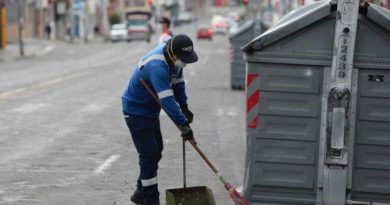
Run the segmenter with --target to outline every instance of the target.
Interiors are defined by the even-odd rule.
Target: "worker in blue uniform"
[[[157,176],[158,163],[162,157],[163,143],[159,120],[160,106],[152,97],[141,82],[142,79],[153,91],[159,99],[161,105],[169,117],[181,128],[182,132],[181,136],[185,140],[193,139],[193,133],[189,125],[193,119],[193,114],[188,108],[183,75],[183,69],[187,64],[196,62],[199,58],[193,48],[193,41],[186,35],[182,34],[173,37],[165,44],[159,46],[147,54],[138,64],[131,77],[127,87],[122,97],[122,107],[126,123],[130,131],[134,144],[139,156],[140,175],[137,181],[137,189],[130,198],[135,204],[150,205],[159,205],[159,196]]]

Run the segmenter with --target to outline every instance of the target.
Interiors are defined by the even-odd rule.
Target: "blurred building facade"
[[[368,0],[368,2],[373,3],[386,8],[389,9],[390,9],[390,0]]]
[[[116,13],[120,15],[122,21],[124,21],[126,12],[132,10],[144,10],[151,11],[156,17],[165,16],[175,19],[180,11],[190,11],[194,13],[204,12],[204,8],[212,6],[217,7],[224,7],[241,3],[243,0],[142,0],[0,0],[0,48],[4,47],[7,42],[14,42],[18,40],[18,36],[20,17],[23,17],[23,37],[30,38],[65,40],[72,38],[81,39],[88,39],[93,38],[97,35],[107,35],[109,31],[110,27],[108,20],[110,16]],[[282,16],[300,6],[318,1],[319,0],[249,0],[246,6],[247,11],[247,15],[254,17],[259,16],[264,22],[270,26],[279,21]],[[390,0],[367,0],[367,1],[384,7],[390,9]],[[51,33],[48,37],[48,29]]]
[[[19,26],[23,24],[23,38],[42,39],[69,40],[71,38],[89,39],[92,38],[97,34],[103,34],[108,33],[109,29],[108,20],[108,12],[113,8],[120,8],[119,3],[124,0],[35,0],[0,0],[0,47],[5,47],[6,43],[11,43],[17,41],[19,37]]]
[[[384,7],[388,9],[390,9],[390,0],[365,0],[368,2],[373,3],[380,6]],[[304,2],[304,4],[310,4],[315,2],[319,0],[303,0]]]
[[[18,38],[18,32],[20,19],[23,18],[24,32],[24,36],[29,37],[38,36],[43,34],[37,30],[33,28],[34,23],[40,23],[40,13],[38,12],[36,13],[35,5],[31,4],[31,1],[11,0],[6,0],[2,2],[4,5],[6,22],[5,31],[7,38],[7,42],[15,42]]]

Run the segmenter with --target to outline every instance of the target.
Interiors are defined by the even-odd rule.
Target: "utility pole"
[[[107,0],[103,0],[103,15],[104,13],[103,17],[104,31],[104,37],[106,38],[108,37],[109,27],[108,17],[107,10]]]
[[[108,33],[107,32],[109,27],[108,23],[107,10],[107,1],[105,0],[101,0],[101,10],[102,22],[101,26],[102,24],[102,29],[101,34],[105,37],[107,37]]]
[[[0,49],[6,47],[7,37],[7,23],[6,18],[7,14],[6,13],[6,9],[5,0],[0,0]]]
[[[74,41],[74,29],[73,31],[74,27],[74,0],[70,0],[69,11],[70,9],[70,25],[69,32],[70,42],[73,43]]]
[[[24,57],[24,49],[23,34],[24,18],[23,11],[25,3],[25,0],[18,0],[17,3],[18,16],[19,26],[19,40],[20,56]]]

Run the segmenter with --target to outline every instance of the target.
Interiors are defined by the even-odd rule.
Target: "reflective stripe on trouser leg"
[[[129,127],[135,147],[136,147],[139,156],[140,176],[140,184],[138,184],[139,188],[141,185],[145,204],[159,204],[159,196],[157,180],[157,175],[158,163],[161,158],[162,146],[162,138],[158,119],[136,116],[130,116],[126,121]]]
[[[157,176],[155,177],[154,177],[150,179],[141,179],[142,186],[144,187],[153,186],[151,185],[156,185],[158,182]]]

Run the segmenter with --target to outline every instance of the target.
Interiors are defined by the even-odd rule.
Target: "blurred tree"
[[[120,14],[116,13],[112,13],[109,18],[109,21],[111,25],[116,24],[122,23],[121,22],[121,18]]]

